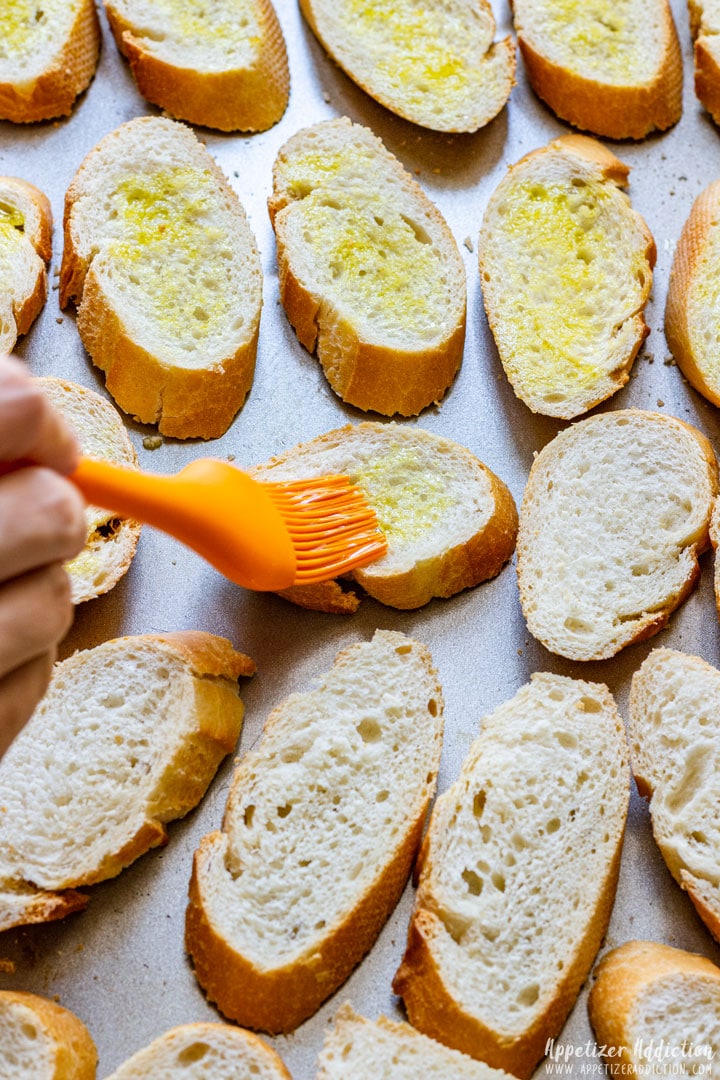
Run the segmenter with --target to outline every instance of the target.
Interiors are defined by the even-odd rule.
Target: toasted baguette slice
[[[694,78],[696,95],[715,121],[720,124],[720,40],[717,36],[720,32],[720,7],[717,0],[689,0],[690,24],[692,36],[694,40]]]
[[[420,841],[428,805],[434,791],[441,747],[443,700],[429,653],[423,646],[399,633],[377,630],[371,642],[354,645],[340,653],[333,668],[312,692],[292,695],[269,715],[259,744],[242,760],[234,776],[222,829],[205,837],[195,855],[185,940],[200,984],[225,1015],[245,1026],[272,1032],[292,1031],[344,982],[375,940],[403,891]]]
[[[18,336],[26,333],[44,306],[47,293],[47,279],[46,266],[52,255],[52,218],[50,205],[46,196],[32,184],[16,178],[0,177],[0,355],[13,350]]]
[[[599,143],[583,136],[564,136],[529,154],[512,167],[489,200],[480,234],[479,257],[484,304],[503,366],[517,396],[533,411],[570,420],[613,394],[626,384],[634,359],[648,331],[643,314],[651,287],[656,248],[647,226],[620,189],[627,184],[628,168]]]
[[[208,1080],[292,1080],[289,1073],[274,1050],[252,1033],[223,1024],[205,1022],[188,1024],[173,1028],[136,1053],[106,1079],[109,1080]]]
[[[487,717],[454,785],[436,801],[419,862],[419,886],[404,959],[394,982],[415,1027],[447,1045],[520,1077],[528,1077],[544,1053],[547,1040],[558,1033],[587,975],[606,930],[614,898],[629,794],[629,774],[624,727],[607,687],[550,674],[535,674],[528,685]]]
[[[715,1062],[720,1051],[720,969],[705,957],[651,941],[629,941],[605,955],[598,966],[597,977],[589,996],[589,1012],[598,1043],[606,1048],[610,1076],[651,1075],[656,1077],[684,1075],[717,1075]]]
[[[118,518],[110,512],[96,507],[88,507],[86,511],[88,532],[86,544],[82,552],[65,566],[71,577],[73,602],[77,604],[94,598],[111,590],[128,570],[136,549],[141,529],[140,523],[124,518]],[[73,429],[79,441],[83,454],[133,467],[138,467],[137,455],[117,411],[99,395],[77,384],[49,377],[37,380],[51,403],[64,417]]]
[[[550,651],[573,660],[600,660],[614,655],[627,645],[649,638],[665,626],[671,613],[688,597],[699,577],[698,555],[708,547],[710,518],[717,489],[717,466],[711,444],[698,430],[676,418],[639,410],[620,410],[591,417],[561,432],[537,455],[530,473],[520,513],[517,565],[521,604],[530,630]]]
[[[3,47],[0,57],[0,118],[17,122],[32,122],[69,114],[76,98],[90,83],[97,65],[100,41],[100,30],[93,0],[42,0],[42,5],[5,1],[0,19]]]
[[[717,758],[720,745],[720,671],[700,658],[669,649],[655,649],[633,677],[630,699],[629,726],[633,770],[640,792],[650,798],[650,811],[654,837],[675,880],[689,895],[697,911],[715,937],[720,941],[720,776],[717,772]]]
[[[284,145],[275,163],[270,212],[276,233],[281,301],[302,345],[317,355],[332,389],[347,403],[387,415],[414,415],[444,396],[461,363],[465,332],[466,294],[464,267],[454,239],[442,216],[398,161],[368,129],[340,118],[299,132]]]
[[[333,1027],[327,1034],[318,1064],[317,1080],[417,1080],[421,1077],[425,1080],[502,1080],[508,1076],[424,1036],[406,1023],[395,1023],[381,1016],[375,1023],[357,1015],[349,1004],[345,1002],[336,1014]]]
[[[424,127],[445,132],[473,132],[489,123],[505,105],[514,84],[515,48],[510,36],[494,44],[495,22],[489,0],[447,0],[442,4],[416,4],[409,0],[396,0],[391,4],[356,4],[351,0],[300,0],[300,7],[311,28],[331,57],[365,92],[394,113]]]
[[[71,1012],[52,1001],[31,993],[10,991],[0,991],[0,1080],[95,1080],[97,1060],[96,1047],[85,1025]]]
[[[379,525],[388,540],[388,554],[363,569],[354,571],[352,577],[373,597],[390,606],[402,609],[418,608],[434,597],[447,597],[496,575],[513,553],[517,530],[517,511],[508,488],[470,452],[450,440],[422,430],[393,424],[362,423],[337,429],[297,447],[252,471],[258,480],[273,481],[308,479],[334,473],[346,474],[361,489],[378,516]],[[355,611],[360,601],[353,592],[344,592],[336,581],[316,586],[293,587],[281,594],[305,607],[338,613]]]
[[[679,121],[682,110],[682,56],[669,0],[622,0],[611,3],[568,2],[564,0],[512,0],[515,30],[529,79],[536,94],[561,118],[578,127],[612,139],[641,139],[656,129],[664,130]]]
[[[0,763],[0,928],[61,917],[83,905],[85,898],[70,889],[111,878],[150,848],[167,842],[166,823],[187,813],[199,802],[224,756],[234,749],[242,724],[243,708],[238,696],[237,677],[252,674],[255,665],[225,640],[199,631],[121,638],[73,656],[57,666],[48,693]]]
[[[168,119],[145,117],[128,122],[104,138],[84,160],[67,193],[65,207],[65,239],[60,282],[60,303],[64,308],[72,299],[78,306],[78,330],[94,363],[106,373],[108,390],[123,409],[144,423],[157,423],[162,433],[180,438],[221,436],[243,403],[253,379],[262,294],[262,271],[255,241],[239,201],[216,164],[188,128]]]
[[[185,2],[167,4],[164,0],[105,0],[105,9],[119,49],[128,58],[140,93],[150,102],[164,109],[177,119],[225,131],[243,130],[262,131],[276,124],[286,110],[289,91],[289,69],[283,36],[271,0],[226,0],[206,6]]]

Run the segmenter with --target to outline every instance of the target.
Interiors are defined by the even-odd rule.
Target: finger
[[[65,636],[72,622],[73,610],[69,577],[58,563],[5,583],[0,588],[0,678],[50,649]]]
[[[37,467],[24,468],[0,478],[0,582],[11,580],[39,567],[73,558],[84,546],[88,534],[83,498],[70,482],[49,469]]]
[[[54,649],[37,657],[0,680],[0,758],[30,717],[46,690],[51,677],[55,654]]]
[[[25,458],[36,463],[49,466],[63,473],[69,472],[77,465],[78,447],[72,431],[58,412],[54,410],[38,386],[19,363],[11,358],[0,358],[0,461],[14,461]]]

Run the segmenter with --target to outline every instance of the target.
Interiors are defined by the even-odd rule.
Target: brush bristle
[[[378,528],[376,515],[363,494],[346,476],[327,476],[321,478],[283,483],[271,483],[264,485],[282,516],[288,529],[295,551],[297,562],[295,585],[321,582],[366,565],[387,552],[387,541]]]

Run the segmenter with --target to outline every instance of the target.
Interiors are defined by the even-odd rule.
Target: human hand
[[[47,687],[56,654],[56,647],[71,625],[73,614],[69,579],[62,562],[77,555],[86,541],[86,527],[83,498],[63,474],[73,470],[79,453],[74,437],[60,415],[53,408],[19,362],[0,357],[0,757],[29,717]],[[8,465],[22,461],[34,463],[8,472]]]

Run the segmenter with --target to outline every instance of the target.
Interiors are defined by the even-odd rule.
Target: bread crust
[[[4,1008],[18,1005],[32,1011],[40,1028],[55,1043],[51,1073],[42,1072],[44,1080],[95,1080],[98,1057],[94,1042],[88,1030],[76,1015],[52,1001],[32,993],[18,991],[0,990],[0,1023]]]
[[[10,352],[15,344],[17,337],[26,334],[44,306],[47,295],[47,276],[46,265],[52,257],[52,213],[49,201],[42,191],[27,181],[12,177],[0,177],[0,202],[4,202],[23,213],[24,218],[23,235],[38,257],[31,285],[24,294],[12,296],[9,313],[12,321],[3,334],[2,319],[0,315],[0,347]],[[3,298],[0,302],[0,313],[7,301]]]

